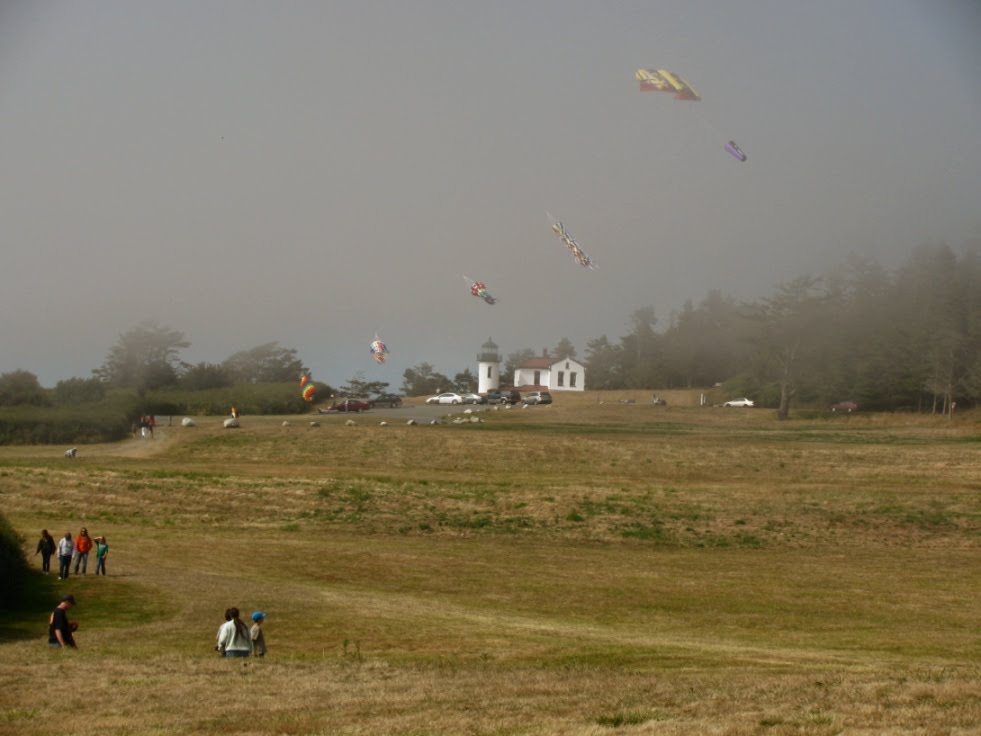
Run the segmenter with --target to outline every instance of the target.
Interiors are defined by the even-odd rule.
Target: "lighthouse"
[[[477,355],[478,367],[478,393],[482,394],[498,389],[500,384],[500,366],[501,360],[498,350],[498,346],[490,339],[481,346],[481,352]]]

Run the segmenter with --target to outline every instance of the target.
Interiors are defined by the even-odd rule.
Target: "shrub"
[[[120,440],[129,433],[130,425],[125,412],[105,406],[88,405],[64,407],[0,407],[0,444],[74,444],[104,442]]]
[[[28,574],[28,564],[23,553],[23,539],[17,534],[4,516],[0,513],[0,580],[4,581],[4,594],[0,596],[0,608],[12,609],[18,606],[22,600],[24,588]]]

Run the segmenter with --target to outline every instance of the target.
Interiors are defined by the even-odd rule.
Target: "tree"
[[[779,388],[778,419],[788,419],[791,403],[807,380],[821,364],[820,355],[824,330],[830,327],[825,313],[828,302],[827,293],[820,288],[820,279],[804,276],[780,286],[775,296],[764,300],[753,308],[752,318],[759,327],[756,340],[761,367]]]
[[[576,349],[567,337],[562,337],[557,346],[553,349],[552,354],[555,360],[562,360],[570,358],[576,358]]]
[[[622,351],[620,347],[610,343],[607,337],[604,335],[598,338],[588,341],[585,360],[585,366],[588,379],[589,387],[593,389],[615,389],[622,388],[621,357]]]
[[[297,357],[297,350],[280,347],[277,341],[261,344],[253,349],[238,352],[226,359],[222,364],[236,383],[279,383],[297,381],[307,369]]]
[[[454,377],[453,382],[453,386],[456,391],[460,393],[471,393],[475,392],[478,386],[477,378],[472,373],[468,367],[463,372],[457,373]]]
[[[650,305],[634,311],[630,320],[632,328],[631,333],[621,338],[622,353],[621,358],[623,379],[625,386],[633,388],[646,388],[661,384],[663,380],[663,372],[658,362],[658,336],[654,330],[656,319],[654,308]]]
[[[365,380],[365,375],[363,371],[358,371],[353,378],[349,379],[348,383],[340,387],[339,391],[343,396],[356,397],[366,397],[379,394],[384,393],[390,384],[388,382],[374,381],[370,382]]]
[[[529,348],[525,348],[511,353],[507,356],[503,370],[500,375],[501,385],[513,385],[515,371],[517,367],[528,360],[535,357],[535,351]]]
[[[181,332],[160,326],[153,322],[145,322],[120,335],[101,367],[93,371],[95,376],[110,386],[136,388],[141,391],[177,384],[178,351],[191,346]]]
[[[445,376],[435,371],[432,365],[425,362],[405,370],[403,377],[402,392],[408,396],[417,396],[434,394],[448,390],[454,384]]]
[[[231,375],[224,365],[201,362],[194,365],[182,364],[182,370],[179,380],[181,387],[193,391],[227,387],[235,384]]]
[[[100,401],[104,398],[106,391],[105,384],[96,377],[85,379],[76,377],[60,381],[55,385],[55,397],[57,402],[61,404],[69,404]]]
[[[38,406],[49,405],[49,401],[35,374],[24,370],[16,370],[16,371],[0,374],[0,405],[21,405],[25,404]]]

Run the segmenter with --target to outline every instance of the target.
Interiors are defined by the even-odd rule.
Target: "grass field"
[[[0,621],[0,734],[864,734],[869,733],[978,734],[981,721],[981,416],[854,415],[777,422],[770,411],[689,408],[680,393],[665,407],[590,393],[559,396],[552,407],[483,412],[481,424],[405,427],[398,410],[355,417],[356,427],[339,417],[243,417],[241,430],[223,430],[217,418],[200,418],[198,428],[158,425],[158,439],[81,447],[74,463],[52,447],[0,447],[0,508],[33,548],[39,531],[105,534],[111,545],[107,577],[74,577],[68,582],[38,575],[27,610]],[[213,650],[215,632],[226,607],[266,611],[269,656],[262,660],[219,660]],[[76,595],[79,651],[51,652],[45,643],[47,612],[68,590]]]

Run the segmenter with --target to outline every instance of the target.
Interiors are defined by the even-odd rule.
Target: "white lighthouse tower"
[[[500,384],[500,367],[501,359],[498,353],[498,346],[490,339],[481,346],[481,353],[477,356],[478,366],[478,393],[482,394],[498,389]]]

